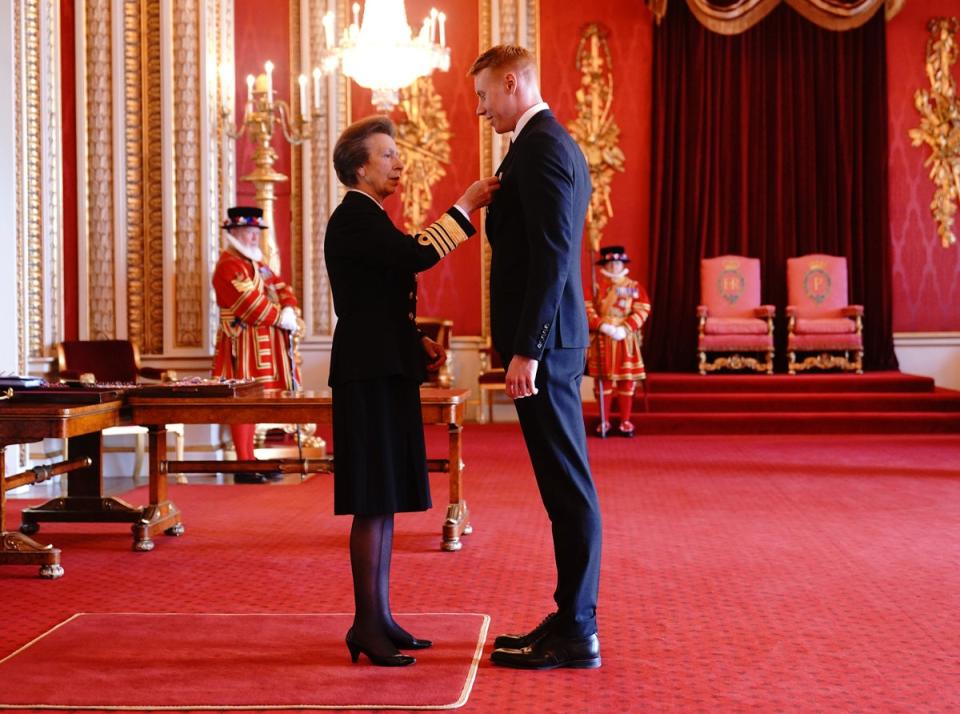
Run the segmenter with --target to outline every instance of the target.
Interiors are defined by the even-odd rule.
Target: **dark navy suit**
[[[535,114],[516,136],[498,172],[502,184],[487,212],[486,228],[492,250],[490,297],[492,341],[507,366],[515,354],[539,360],[535,395],[514,401],[541,495],[552,525],[558,580],[554,597],[558,607],[557,625],[565,636],[588,636],[595,632],[601,544],[601,525],[598,501],[588,462],[580,390],[588,338],[580,265],[582,233],[591,190],[588,166],[579,147],[548,109]]]

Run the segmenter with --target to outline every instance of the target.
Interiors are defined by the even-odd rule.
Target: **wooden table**
[[[164,425],[168,423],[185,423],[206,424],[252,422],[265,423],[307,423],[328,424],[332,422],[332,400],[330,396],[310,391],[294,392],[268,390],[261,394],[218,397],[146,396],[128,395],[131,422],[149,427],[149,504],[144,509],[142,520],[134,526],[134,550],[150,550],[155,546],[151,537],[161,531],[177,536],[183,532],[181,512],[168,498],[167,475],[170,467],[188,471],[190,462],[166,462],[166,434]],[[462,492],[462,445],[461,436],[465,405],[469,389],[422,388],[421,393],[423,424],[443,424],[448,428],[448,460],[430,460],[431,469],[447,471],[449,475],[449,502],[442,530],[442,550],[455,551],[461,548],[460,536],[471,532],[468,509]],[[222,471],[230,471],[230,462],[222,462]]]
[[[47,520],[131,521],[141,518],[141,510],[115,498],[103,498],[102,493],[102,445],[101,430],[121,423],[121,401],[112,402],[81,405],[2,402],[0,408],[0,564],[40,565],[40,577],[58,578],[64,573],[60,563],[60,550],[37,542],[23,533],[37,532],[35,527],[22,528],[23,534],[6,530],[6,499],[7,481],[4,452],[7,445],[36,442],[46,438],[69,439],[68,451],[72,457],[90,458],[89,465],[70,472],[68,480],[68,496],[49,501],[44,507],[50,514]],[[80,513],[83,517],[58,518],[58,515]]]

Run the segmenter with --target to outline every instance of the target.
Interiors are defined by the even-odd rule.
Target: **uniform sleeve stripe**
[[[445,256],[449,251],[437,243],[436,237],[430,232],[430,228],[427,228],[419,237],[417,241],[424,245],[431,245],[441,258]]]
[[[467,239],[468,235],[454,218],[448,214],[443,214],[433,225],[440,229],[452,241],[454,248],[462,242]]]
[[[454,249],[457,244],[443,229],[437,222],[427,229],[430,234],[436,242],[444,248],[446,253],[448,253]]]
[[[463,230],[454,218],[448,214],[445,214],[421,232],[417,239],[420,244],[432,246],[441,258],[453,250],[468,237],[467,233]]]
[[[449,232],[442,223],[438,222],[434,224],[433,229],[437,232],[438,236],[450,246],[450,250],[452,250],[457,246],[458,242],[454,236],[451,236]]]

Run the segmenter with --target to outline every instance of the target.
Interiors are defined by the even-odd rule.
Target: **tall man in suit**
[[[588,166],[580,149],[541,99],[533,56],[524,47],[496,46],[479,55],[470,69],[478,99],[477,114],[487,119],[496,133],[514,132],[511,146],[498,171],[502,186],[487,211],[486,228],[492,251],[490,297],[493,344],[507,365],[505,387],[514,402],[543,503],[551,520],[557,571],[556,609],[529,633],[497,636],[491,660],[498,665],[527,669],[594,668],[601,666],[596,620],[601,544],[601,520],[598,500],[588,461],[580,389],[589,337],[580,270],[581,240],[591,189]]]

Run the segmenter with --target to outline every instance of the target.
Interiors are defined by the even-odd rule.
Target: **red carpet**
[[[460,707],[469,697],[489,621],[486,616],[471,614],[412,614],[398,617],[414,631],[434,639],[435,648],[416,653],[418,665],[390,671],[349,664],[342,636],[352,622],[351,614],[212,614],[78,613],[0,662],[0,708],[23,707],[147,710],[162,708],[250,709],[273,708],[365,708],[446,709]]]
[[[551,609],[554,572],[549,530],[516,424],[466,425],[464,432],[465,490],[475,531],[456,554],[438,550],[448,481],[433,474],[433,510],[397,516],[392,592],[396,612],[490,613],[491,625],[471,697],[458,713],[753,712],[960,712],[960,440],[955,435],[665,436],[589,441],[590,453],[605,519],[599,619],[603,666],[600,670],[533,673],[495,668],[487,659],[494,634],[532,626]],[[77,612],[209,613],[216,612],[303,614],[352,610],[347,544],[350,519],[332,516],[332,481],[323,474],[301,485],[239,486],[173,485],[171,495],[184,512],[185,534],[179,538],[159,536],[153,553],[133,553],[128,526],[104,524],[44,524],[36,537],[63,549],[64,578],[40,581],[34,567],[0,567],[0,660]],[[359,671],[375,689],[398,674],[351,663],[344,648],[338,665],[345,676]],[[146,499],[143,487],[123,496],[136,504]],[[10,511],[15,528],[24,501],[16,500]],[[443,444],[444,431],[431,429],[430,444]],[[436,664],[422,659],[412,669],[429,672]],[[87,642],[86,654],[100,651],[100,641]],[[256,658],[271,658],[274,650],[257,648]],[[194,672],[189,668],[174,677],[183,681]]]
[[[837,373],[788,375],[655,373],[648,376],[646,407],[645,412],[642,391],[638,390],[632,419],[638,432],[644,434],[833,434],[960,433],[960,392],[935,387],[933,379],[897,372],[869,372],[862,375]],[[585,404],[585,413],[590,429],[595,428],[599,416],[597,403]]]

